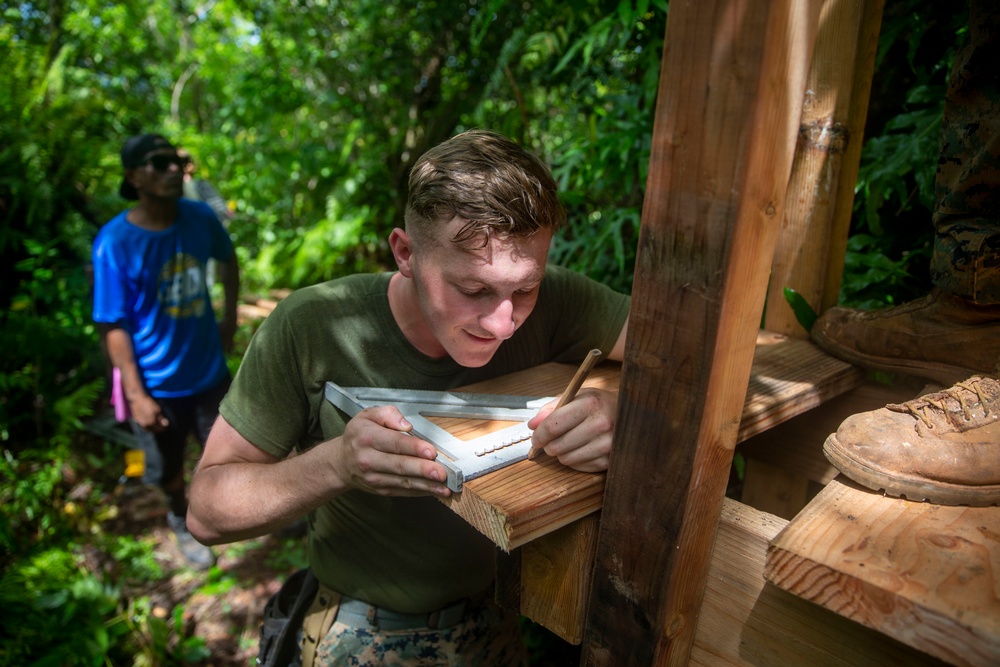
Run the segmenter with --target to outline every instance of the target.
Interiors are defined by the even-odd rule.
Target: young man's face
[[[411,237],[401,230],[394,231],[392,239],[394,250],[401,246],[402,254],[397,253],[401,274],[412,279],[419,311],[409,308],[414,317],[400,322],[408,338],[424,353],[434,357],[449,356],[465,367],[480,367],[489,362],[502,342],[512,336],[533,310],[544,273],[552,232],[542,231],[526,238],[494,239],[485,248],[476,248],[476,241],[464,247],[450,241],[465,222],[456,218],[441,230],[441,239],[438,243],[422,242],[414,245]]]
[[[162,148],[150,152],[143,157],[143,164],[129,171],[128,178],[138,192],[164,199],[179,198],[183,192],[183,161],[172,148]]]

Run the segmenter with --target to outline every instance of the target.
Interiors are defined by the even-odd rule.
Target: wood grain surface
[[[1000,664],[1000,507],[979,508],[943,506],[895,499],[861,488],[842,477],[831,482],[773,541],[768,552],[765,575],[772,584],[955,665],[994,667]]]

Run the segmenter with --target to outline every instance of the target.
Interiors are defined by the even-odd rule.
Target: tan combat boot
[[[926,395],[900,404],[892,404],[880,409],[851,416],[824,443],[824,452],[829,460],[849,478],[873,490],[883,490],[887,495],[919,501],[927,500],[936,504],[982,506],[1000,504],[1000,381],[992,377],[974,376],[943,391]]]
[[[817,320],[810,333],[814,341],[831,355],[864,367],[928,378],[947,386],[976,374],[996,374],[1000,360],[1000,305],[979,305],[938,290],[924,298],[885,310],[865,311],[832,307]]]

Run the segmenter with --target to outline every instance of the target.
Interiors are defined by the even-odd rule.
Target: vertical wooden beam
[[[691,650],[750,371],[778,223],[781,218],[819,9],[819,0],[676,0],[671,2],[636,268],[629,333],[619,401],[619,417],[603,509],[583,652],[585,665],[686,665]]]
[[[816,44],[805,95],[798,140],[780,233],[774,254],[764,327],[770,331],[806,338],[809,334],[797,321],[783,294],[785,287],[792,287],[819,313],[837,302],[850,223],[881,22],[884,0],[824,0]]]

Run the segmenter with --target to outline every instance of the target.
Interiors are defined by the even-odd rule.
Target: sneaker
[[[996,373],[1000,362],[1000,305],[982,306],[935,289],[927,297],[895,307],[874,311],[862,311],[844,308],[831,308],[817,320],[811,332],[813,340],[822,348],[834,356],[863,367],[933,379],[944,386],[949,386],[972,375]]]
[[[174,534],[178,548],[191,568],[198,570],[207,570],[217,561],[214,552],[208,547],[197,541],[187,528],[185,518],[170,512],[167,517],[168,524]]]
[[[945,390],[849,417],[824,443],[824,453],[834,466],[855,482],[890,496],[945,505],[983,506],[1000,504],[1000,381],[991,377],[974,376]]]

